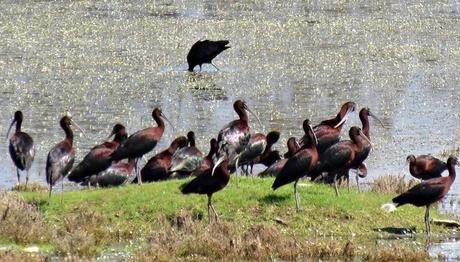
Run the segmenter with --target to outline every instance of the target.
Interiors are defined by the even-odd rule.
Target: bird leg
[[[347,187],[349,193],[350,191],[350,182],[349,175],[349,171],[346,171],[345,176],[345,177],[347,181]]]
[[[236,158],[235,167],[237,179],[237,188],[239,188],[239,174],[238,170],[239,160],[239,155],[237,155]]]
[[[218,219],[218,215],[213,206],[211,201],[212,195],[208,195],[208,218],[210,223],[211,218],[209,212],[209,208],[211,208],[214,213],[215,217],[215,220],[217,223]]]
[[[49,204],[51,203],[51,199],[52,187],[51,182],[49,185],[49,202],[48,200]]]
[[[212,63],[210,64],[215,67],[219,72],[220,70],[220,69]]]
[[[18,186],[20,183],[20,175],[19,170],[20,169],[16,168],[17,172]]]
[[[138,166],[138,162],[139,158],[136,158],[135,163],[135,171],[138,183],[138,185],[142,185],[142,181],[139,171]]]
[[[27,186],[29,179],[29,170],[26,170],[26,186]]]
[[[358,172],[356,175],[356,180],[358,192],[361,192],[360,188],[359,179]]]
[[[211,197],[212,196],[208,195],[208,202],[207,206],[208,212],[208,224],[210,224],[211,220],[210,212],[211,202]]]
[[[427,205],[426,207],[425,218],[426,232],[428,236],[430,236],[431,230],[430,222],[430,218],[429,213],[430,205]]]
[[[297,179],[294,184],[294,194],[296,206],[296,211],[298,212],[300,211],[299,198],[297,188],[298,179]]]
[[[337,182],[337,178],[338,174],[336,173],[334,173],[333,181],[336,194],[337,198],[339,195],[339,194]]]
[[[61,187],[61,206],[63,204],[63,200],[64,186],[64,180],[62,180],[61,185],[62,189]]]

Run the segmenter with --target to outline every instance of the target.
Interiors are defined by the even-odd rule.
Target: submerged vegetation
[[[54,254],[60,256],[93,257],[110,253],[111,249],[123,250],[123,255],[142,260],[168,260],[172,258],[195,259],[250,259],[265,260],[273,258],[285,259],[308,258],[349,258],[358,257],[371,260],[410,260],[417,261],[429,259],[422,242],[426,241],[423,229],[423,210],[410,206],[405,207],[392,214],[384,213],[380,208],[381,204],[389,201],[394,194],[368,192],[362,193],[342,189],[342,196],[337,198],[331,186],[302,182],[300,186],[301,199],[303,210],[296,213],[291,186],[283,187],[273,193],[270,189],[273,178],[253,179],[244,178],[237,189],[233,178],[228,187],[214,196],[214,204],[220,216],[219,222],[208,224],[205,196],[182,195],[178,188],[185,181],[179,180],[107,189],[94,189],[65,192],[61,203],[59,194],[53,196],[49,204],[46,192],[1,193],[0,201],[7,204],[0,206],[0,242],[11,243],[19,246],[38,245],[44,257]],[[395,229],[413,230],[416,241],[387,241],[388,238],[404,238],[404,235],[394,235]],[[13,258],[23,256],[22,252],[12,251],[0,253],[0,257]],[[433,225],[435,236],[447,232],[442,226]],[[446,217],[435,212],[434,217]]]

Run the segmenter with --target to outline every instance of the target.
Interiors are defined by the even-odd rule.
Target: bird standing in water
[[[219,54],[231,46],[227,46],[230,42],[227,40],[214,41],[208,40],[199,40],[192,46],[187,56],[188,67],[188,71],[192,72],[195,66],[198,65],[200,66],[200,72],[201,70],[202,64],[207,63],[211,64],[218,70],[219,70],[211,61]]]
[[[21,127],[23,119],[23,115],[21,111],[16,111],[14,115],[14,119],[11,123],[6,136],[8,138],[12,126],[16,123],[16,129],[14,135],[10,138],[9,142],[9,152],[12,159],[16,167],[17,174],[18,184],[20,183],[20,175],[19,170],[26,171],[26,186],[29,179],[29,170],[33,162],[35,154],[35,150],[34,143],[32,137],[28,134],[21,131]]]

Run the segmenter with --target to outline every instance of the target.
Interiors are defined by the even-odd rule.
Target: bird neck
[[[362,132],[366,135],[369,140],[370,138],[370,130],[369,119],[367,114],[363,112],[360,112],[359,117],[361,121],[362,125]]]
[[[22,120],[23,119],[18,119],[16,122],[16,131],[15,131],[16,133],[21,132]]]
[[[73,132],[70,127],[69,125],[65,125],[63,126],[62,127],[63,131],[64,130],[66,138],[70,143],[71,144],[73,143],[73,139],[74,137]]]
[[[212,159],[213,155],[215,155],[217,153],[218,149],[212,146],[211,147],[208,153],[207,157],[210,159]]]
[[[455,181],[456,175],[455,165],[454,163],[450,163],[448,167],[449,174],[449,178],[451,178],[451,183],[453,183],[454,179]]]
[[[117,143],[120,144],[126,140],[127,139],[127,135],[125,134],[121,134],[117,133],[112,141]]]
[[[244,109],[238,108],[237,107],[236,112],[238,115],[240,119],[241,120],[247,122],[248,122],[248,116],[247,112]]]
[[[196,146],[195,142],[195,138],[194,137],[190,137],[189,140],[189,146],[191,147],[195,147]]]
[[[153,118],[154,120],[157,124],[160,129],[164,130],[165,126],[164,120],[158,115],[154,115]]]

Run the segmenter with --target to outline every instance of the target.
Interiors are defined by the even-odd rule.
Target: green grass
[[[229,227],[224,232],[237,239],[258,226],[274,231],[287,239],[295,239],[313,244],[321,243],[329,247],[331,239],[342,245],[350,241],[368,251],[358,253],[363,257],[368,257],[376,247],[376,241],[393,236],[379,229],[387,227],[408,228],[416,227],[419,239],[424,239],[424,209],[407,205],[390,214],[380,209],[381,205],[390,201],[393,195],[369,192],[360,193],[342,188],[340,197],[336,197],[332,187],[304,182],[300,188],[302,210],[296,213],[292,185],[287,185],[275,191],[270,190],[273,178],[241,179],[240,188],[236,187],[233,176],[228,186],[213,196],[213,203],[220,216],[220,223]],[[155,237],[158,232],[169,232],[174,235],[177,231],[179,220],[187,216],[195,228],[199,228],[206,231],[208,221],[205,195],[182,195],[178,187],[188,180],[175,180],[165,182],[106,189],[95,189],[65,192],[61,203],[61,194],[54,194],[49,205],[47,192],[20,192],[26,202],[36,205],[50,229],[55,232],[48,242],[55,247],[57,254],[75,254],[87,256],[95,256],[113,246],[134,241],[136,246],[156,245],[159,240]],[[189,243],[183,248],[184,243],[176,243],[182,248],[170,252],[172,256],[189,256],[182,249],[192,249]],[[443,227],[432,225],[433,233],[440,235],[447,232]],[[413,250],[419,249],[412,241],[407,241],[400,246]],[[441,218],[447,217],[432,209],[432,217]],[[258,259],[267,257],[248,257],[246,253],[242,258]],[[139,252],[136,248],[131,248],[134,253]],[[75,250],[76,245],[80,246],[80,250]]]

